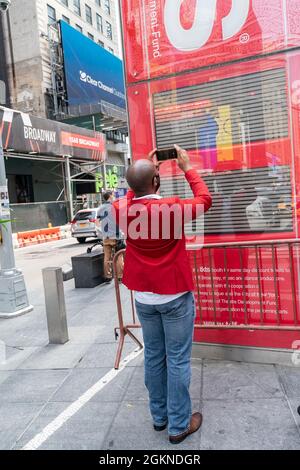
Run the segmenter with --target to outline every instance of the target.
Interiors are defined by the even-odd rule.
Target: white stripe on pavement
[[[68,407],[29,442],[21,450],[36,450],[51,436],[60,428],[100,391],[123,371],[128,364],[141,354],[143,350],[139,349],[136,349],[121,362],[118,370],[113,369],[109,372]]]

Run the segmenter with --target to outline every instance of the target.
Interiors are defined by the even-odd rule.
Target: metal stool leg
[[[135,335],[131,332],[131,328],[140,328],[141,326],[136,323],[135,318],[134,305],[132,291],[131,294],[131,304],[132,308],[133,324],[129,325],[124,325],[122,304],[121,300],[120,285],[120,281],[118,277],[119,274],[117,268],[117,264],[119,257],[124,256],[126,250],[121,250],[114,255],[113,266],[113,270],[115,285],[116,297],[118,317],[119,323],[119,327],[115,329],[115,334],[118,329],[120,331],[120,335],[118,348],[116,356],[115,365],[115,369],[118,369],[120,364],[121,359],[126,335],[127,335],[138,345],[140,349],[144,349],[142,344]]]

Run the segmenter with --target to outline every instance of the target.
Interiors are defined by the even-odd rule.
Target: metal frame
[[[203,251],[208,250],[212,293],[213,297],[214,317],[214,324],[204,324],[201,314],[200,322],[195,325],[195,329],[221,329],[226,330],[230,329],[241,330],[261,330],[300,331],[299,310],[297,303],[297,290],[294,263],[294,249],[296,246],[300,248],[300,240],[296,239],[291,239],[287,240],[278,240],[231,243],[209,244],[201,247]],[[240,266],[243,277],[242,281],[245,316],[245,325],[235,325],[231,324],[227,325],[218,324],[216,319],[217,315],[216,305],[214,291],[212,256],[212,249],[224,249],[224,265],[226,270],[228,258],[227,249],[229,248],[238,250],[239,254]],[[291,275],[293,311],[294,325],[287,326],[281,324],[280,317],[279,292],[276,271],[278,261],[277,254],[277,248],[285,246],[288,250],[289,266]],[[255,324],[248,323],[245,296],[245,282],[243,268],[243,263],[241,254],[243,248],[253,248],[255,251],[255,258],[258,283],[258,287],[260,307],[260,324]],[[259,267],[262,261],[261,252],[261,248],[270,248],[272,256],[273,279],[276,305],[276,325],[264,325],[264,318],[262,286]],[[228,272],[226,271],[226,287],[229,313],[231,312],[230,303],[230,290],[228,280]],[[196,251],[193,256],[195,265],[197,264],[196,255]],[[233,318],[230,314],[230,324]]]
[[[67,114],[67,94],[65,84],[65,79],[64,66],[61,49],[61,45],[60,30],[58,22],[56,24],[48,25],[48,34],[44,36],[48,43],[51,74],[51,80],[52,88],[53,89],[49,90],[52,96],[53,100],[53,114],[55,118],[61,117],[65,117]],[[63,82],[63,87],[60,91],[58,88],[58,82]]]
[[[74,213],[72,187],[72,183],[79,182],[87,183],[88,182],[95,182],[95,179],[83,179],[79,177],[87,174],[93,175],[95,170],[102,167],[105,167],[105,162],[100,162],[96,165],[94,160],[81,160],[77,158],[70,157],[69,155],[59,156],[50,156],[35,154],[26,154],[10,152],[5,151],[4,156],[6,158],[12,158],[30,160],[36,161],[40,163],[43,162],[57,163],[58,165],[54,167],[51,172],[54,176],[58,175],[54,170],[61,164],[63,169],[62,180],[63,188],[57,187],[61,190],[56,201],[60,201],[64,193],[66,195],[64,201],[64,202],[69,203],[69,213],[72,221]],[[73,176],[71,170],[71,165],[81,171]],[[92,166],[92,168],[83,168],[82,164]],[[53,182],[58,186],[58,181]]]
[[[135,312],[134,303],[133,293],[134,292],[130,291],[131,298],[132,318],[132,323],[127,324],[124,321],[122,304],[120,288],[120,283],[123,281],[118,278],[117,265],[118,258],[125,255],[126,250],[120,250],[114,257],[113,264],[114,280],[115,284],[116,300],[119,326],[115,328],[115,335],[116,339],[120,336],[119,342],[114,368],[119,370],[119,365],[120,363],[124,345],[125,338],[127,334],[141,349],[143,349],[143,345],[131,331],[133,329],[138,329],[142,326],[136,322],[136,316]]]
[[[296,239],[290,239],[288,240],[275,240],[256,242],[258,241],[248,242],[211,244],[197,247],[198,249],[207,250],[209,255],[211,290],[213,296],[214,316],[214,321],[210,324],[205,324],[202,316],[200,291],[198,277],[198,270],[195,246],[192,247],[194,252],[193,259],[196,275],[196,288],[198,295],[198,304],[200,315],[200,322],[195,323],[195,329],[208,330],[218,329],[221,330],[241,330],[274,331],[300,331],[300,306],[297,305],[297,290],[294,263],[294,251],[295,247],[300,248],[300,240]],[[214,282],[213,273],[212,250],[218,248],[224,248],[224,264],[226,267],[228,260],[227,248],[237,249],[242,273],[243,273],[243,262],[241,254],[243,248],[254,248],[255,252],[255,259],[258,278],[258,287],[260,303],[260,324],[253,324],[248,322],[245,293],[246,287],[244,273],[242,277],[244,308],[245,312],[245,324],[241,325],[229,324],[219,324],[217,321],[217,315],[216,300],[214,294]],[[281,325],[280,312],[278,282],[276,273],[277,259],[277,247],[286,246],[288,251],[288,256],[291,276],[293,313],[294,325]],[[264,316],[261,282],[259,267],[262,261],[260,249],[266,247],[270,247],[272,254],[273,277],[276,301],[276,324],[272,325],[264,325]],[[113,263],[114,267],[114,276],[119,327],[115,328],[116,340],[118,337],[118,331],[120,331],[120,337],[115,364],[115,368],[118,369],[122,353],[126,335],[130,336],[138,345],[141,349],[143,346],[131,330],[142,327],[136,320],[133,293],[131,290],[132,323],[125,323],[124,321],[120,287],[120,282],[117,276],[116,264],[119,256],[124,256],[126,250],[122,250],[115,255]],[[226,272],[226,287],[229,312],[231,312],[230,305],[230,301],[231,297],[228,276]],[[230,315],[230,320],[232,323],[232,315]]]
[[[64,158],[65,178],[66,189],[65,189],[67,196],[67,201],[69,201],[69,209],[71,220],[72,220],[74,216],[74,212],[73,195],[72,183],[80,182],[87,183],[94,183],[96,179],[83,179],[79,176],[88,175],[94,175],[94,173],[98,168],[105,167],[105,161],[101,161],[96,166],[94,161],[89,161],[81,162],[79,163],[76,159],[75,161],[66,155]],[[72,176],[71,169],[71,165],[81,171]],[[89,166],[94,165],[92,168],[82,168],[82,162]]]

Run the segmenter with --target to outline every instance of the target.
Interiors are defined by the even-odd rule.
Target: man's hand
[[[156,168],[159,173],[159,168],[161,163],[164,163],[162,162],[158,162],[156,154],[157,152],[157,148],[153,149],[148,155],[148,159],[152,162],[153,162],[156,167]]]
[[[156,157],[157,148],[153,149],[148,155],[148,159],[154,163],[154,164],[158,163],[156,161],[155,155]]]
[[[183,172],[185,173],[193,168],[190,162],[190,160],[187,152],[183,149],[177,145],[175,145],[176,151],[177,149],[178,159],[178,165]]]

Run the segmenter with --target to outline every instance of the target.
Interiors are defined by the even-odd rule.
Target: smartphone
[[[178,157],[177,151],[175,147],[171,148],[170,148],[158,150],[157,151],[156,153],[158,162],[162,162],[164,161],[177,159]]]

